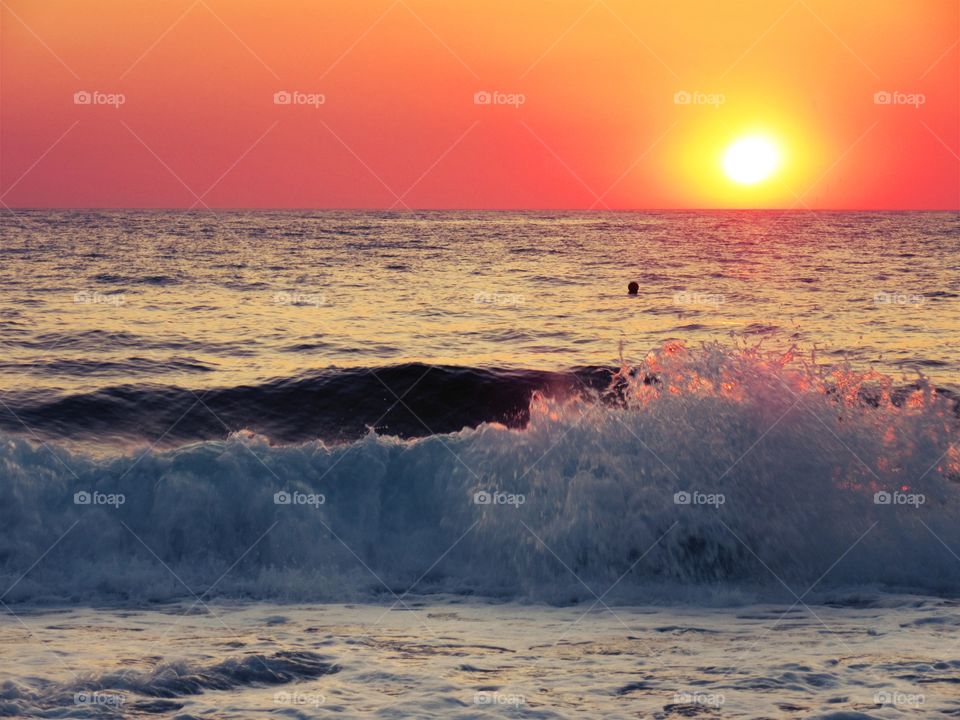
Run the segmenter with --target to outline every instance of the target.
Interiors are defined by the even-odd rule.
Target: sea
[[[669,211],[659,212],[453,211],[3,210],[0,228],[0,716],[127,718],[811,718],[851,720],[960,716],[960,214],[953,212]]]

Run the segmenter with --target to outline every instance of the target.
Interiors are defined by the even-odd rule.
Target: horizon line
[[[694,212],[771,212],[794,213],[827,213],[866,212],[889,213],[907,212],[960,213],[960,206],[953,208],[828,208],[730,207],[666,208],[605,208],[505,207],[474,208],[464,207],[427,207],[417,208],[324,206],[316,207],[242,206],[187,207],[183,206],[5,206],[6,210],[12,213],[16,211],[169,211],[207,213],[219,211],[228,212],[246,211],[251,212],[378,212],[402,214],[421,212],[543,212],[597,214],[615,213]]]

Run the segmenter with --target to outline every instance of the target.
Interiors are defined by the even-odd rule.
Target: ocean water
[[[16,211],[0,223],[0,602],[0,713],[14,716],[325,717],[896,717],[959,712],[960,486],[960,217],[955,213],[617,213]]]

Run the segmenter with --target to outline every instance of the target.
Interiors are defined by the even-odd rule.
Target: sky
[[[647,2],[611,0],[0,0],[0,207],[541,208],[578,209],[716,208],[872,209],[960,209],[960,4],[953,0],[752,0]],[[745,185],[728,165],[730,148],[746,138],[771,154],[763,179]],[[758,158],[748,152],[739,170],[755,171]]]

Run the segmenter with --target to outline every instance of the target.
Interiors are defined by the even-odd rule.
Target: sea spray
[[[712,345],[695,348],[668,342],[634,366],[624,365],[604,391],[586,385],[558,395],[533,393],[527,425],[513,429],[493,422],[451,433],[408,440],[370,433],[353,443],[328,445],[320,440],[283,446],[249,432],[160,452],[152,450],[103,458],[7,437],[0,448],[0,544],[3,601],[161,599],[198,595],[310,600],[375,598],[405,591],[465,593],[561,602],[602,598],[609,603],[768,593],[790,600],[848,586],[949,593],[960,591],[960,565],[948,548],[960,548],[958,423],[954,403],[922,380],[905,388],[876,373],[819,365],[790,352]],[[125,497],[123,504],[75,503],[78,491]],[[922,496],[923,502],[877,502],[878,493]],[[325,499],[310,503],[276,502],[277,493]]]

